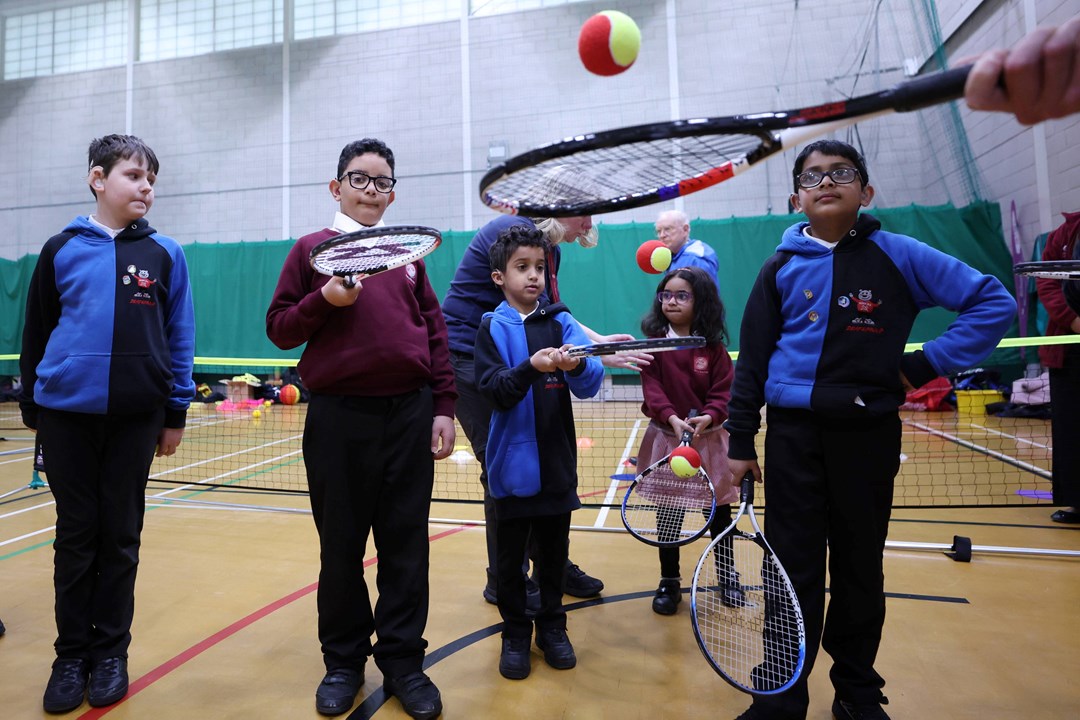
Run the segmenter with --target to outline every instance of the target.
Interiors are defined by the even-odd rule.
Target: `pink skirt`
[[[740,493],[733,485],[733,479],[728,463],[728,432],[721,426],[714,426],[709,428],[692,442],[692,446],[701,456],[703,468],[709,476],[715,491],[717,504],[729,504],[737,501]],[[638,455],[637,471],[640,473],[654,463],[666,457],[680,443],[670,427],[651,420],[643,436]]]

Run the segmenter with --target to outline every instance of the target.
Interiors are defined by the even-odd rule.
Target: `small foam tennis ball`
[[[644,272],[652,274],[659,274],[664,272],[671,266],[672,256],[670,251],[660,240],[651,240],[641,244],[636,253],[636,260],[638,265]]]
[[[641,40],[641,31],[631,17],[621,12],[609,10],[595,14],[583,24],[579,34],[578,47],[580,58],[586,69],[595,74],[603,76],[611,76],[624,72],[635,62],[640,48]]]
[[[699,453],[691,447],[677,447],[671,454],[669,464],[673,472],[680,477],[691,477],[697,473],[701,467],[701,459]]]
[[[258,419],[262,416],[260,415],[262,414],[260,410],[257,409],[252,412],[252,416],[254,419]]]
[[[279,398],[282,404],[289,405],[294,405],[299,401],[300,397],[299,389],[294,384],[286,384],[281,387],[279,393]]]

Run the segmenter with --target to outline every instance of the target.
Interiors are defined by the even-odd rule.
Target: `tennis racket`
[[[1038,261],[1017,263],[1013,266],[1014,274],[1040,278],[1064,280],[1080,280],[1080,260],[1066,260],[1064,261]]]
[[[372,275],[409,264],[426,256],[438,248],[442,240],[440,232],[431,228],[419,226],[379,226],[335,236],[321,242],[312,249],[309,258],[312,268],[323,274],[343,277],[346,286],[352,288],[355,284],[355,275],[360,274]]]
[[[897,112],[909,112],[960,98],[971,66],[965,66],[901,83],[884,91],[835,102],[793,110],[726,117],[688,119],[634,126],[575,136],[522,153],[490,169],[480,181],[480,198],[487,206],[504,213],[540,217],[569,217],[620,211],[685,196],[730,179],[772,155],[859,122]]]
[[[706,338],[698,336],[687,336],[683,337],[658,338],[600,343],[570,347],[567,352],[568,356],[574,357],[613,355],[622,352],[637,351],[651,353],[704,347],[706,343]]]
[[[641,472],[624,495],[621,511],[623,524],[633,537],[650,545],[675,547],[687,544],[699,538],[708,530],[716,510],[715,493],[708,475],[703,466],[694,476],[684,478],[675,474],[670,466],[670,454]],[[692,429],[682,433],[679,447],[689,447],[693,437]],[[699,412],[691,409],[687,419],[694,418]]]
[[[740,508],[735,518],[724,532],[710,543],[697,565],[691,592],[691,613],[694,633],[701,651],[714,670],[735,688],[756,695],[770,695],[785,691],[796,682],[804,666],[806,647],[805,628],[799,602],[788,576],[763,536],[753,509],[753,478],[749,473],[742,479]],[[749,517],[754,534],[741,531],[735,526],[745,514]]]

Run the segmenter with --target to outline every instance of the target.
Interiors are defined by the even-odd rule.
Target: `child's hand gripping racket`
[[[708,529],[716,509],[714,489],[706,471],[702,466],[690,477],[680,477],[671,467],[672,454],[669,454],[640,473],[625,494],[622,504],[621,515],[624,526],[637,539],[654,546],[681,546],[700,538]],[[682,433],[679,448],[689,447],[694,436],[691,428]],[[687,419],[695,417],[698,411],[691,410]]]
[[[748,472],[741,483],[741,505],[735,518],[722,534],[711,542],[698,562],[691,591],[691,604],[693,628],[699,647],[712,668],[734,687],[747,693],[766,695],[783,692],[792,686],[802,672],[806,651],[805,628],[798,598],[787,574],[764,537],[753,510],[753,476]],[[736,523],[748,514],[753,531],[752,535],[739,530]]]
[[[320,243],[312,249],[309,258],[312,268],[323,274],[342,277],[347,288],[355,287],[355,275],[372,275],[409,264],[430,254],[441,245],[441,234],[435,229],[418,226],[379,226],[332,237]]]

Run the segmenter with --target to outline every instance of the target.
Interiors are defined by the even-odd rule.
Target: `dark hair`
[[[674,277],[682,278],[689,283],[694,300],[694,315],[691,330],[693,334],[705,337],[709,345],[720,344],[726,346],[728,337],[725,321],[725,309],[717,288],[716,282],[705,270],[695,267],[684,267],[668,272],[657,286],[650,311],[642,318],[641,329],[644,337],[662,337],[667,331],[669,323],[663,312],[662,305],[658,295]]]
[[[393,152],[383,141],[371,138],[366,138],[348,143],[342,150],[338,161],[336,178],[341,178],[349,164],[354,158],[369,153],[373,153],[385,159],[393,175],[395,168],[395,161]]]
[[[834,140],[819,140],[805,146],[798,155],[795,161],[792,174],[793,180],[794,192],[798,193],[799,189],[798,176],[802,173],[807,156],[816,151],[824,155],[843,157],[851,162],[859,174],[863,187],[869,184],[868,172],[865,160],[858,150],[849,144]]]
[[[131,135],[111,134],[92,140],[88,150],[88,171],[96,166],[102,167],[104,176],[108,176],[117,162],[135,157],[142,159],[146,164],[150,172],[157,175],[160,165],[155,153],[142,139]],[[91,188],[92,194],[96,197],[96,192]]]
[[[540,247],[546,252],[550,245],[541,231],[532,226],[521,224],[515,224],[501,231],[489,250],[489,266],[492,271],[505,272],[509,260],[515,251],[521,247]]]

